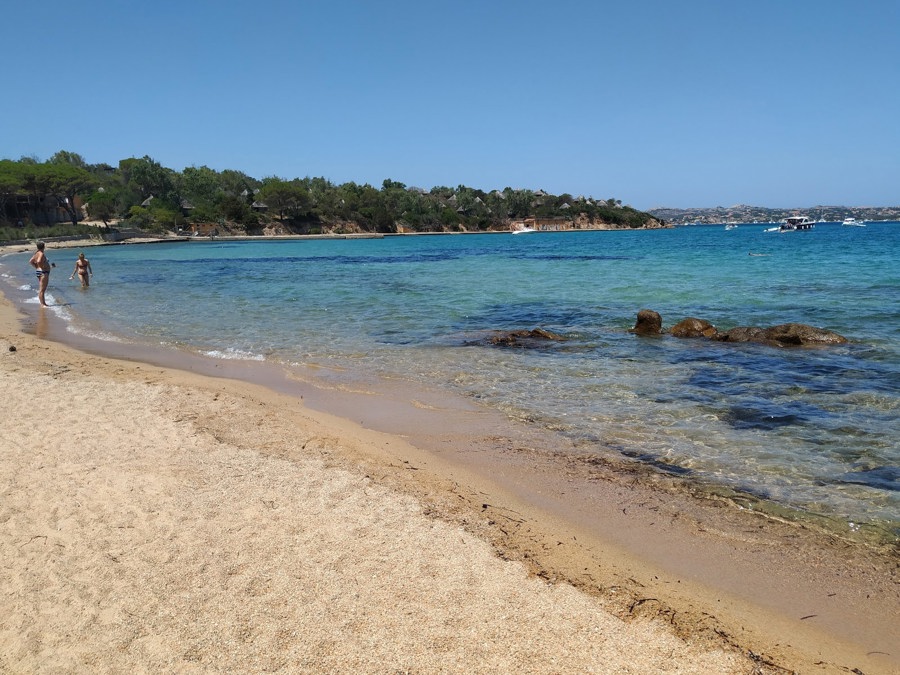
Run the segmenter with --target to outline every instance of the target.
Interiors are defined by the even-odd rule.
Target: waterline
[[[61,285],[51,289],[73,314],[71,329],[235,359],[262,360],[280,367],[313,369],[327,386],[353,386],[353,381],[376,377],[447,388],[528,424],[566,436],[582,452],[600,457],[636,458],[712,488],[755,496],[777,507],[815,514],[849,530],[867,525],[896,537],[898,502],[897,384],[900,378],[897,314],[884,304],[890,290],[900,287],[890,251],[896,250],[898,228],[884,225],[863,230],[821,227],[814,232],[777,238],[748,227],[725,235],[708,227],[660,231],[408,238],[349,241],[223,242],[105,248],[90,255],[98,276],[88,293]],[[822,349],[787,349],[670,338],[639,338],[627,332],[642,306],[659,310],[668,326],[689,315],[709,319],[721,328],[797,321],[832,329],[851,338],[850,344]],[[502,349],[485,344],[492,331],[545,328],[568,338],[538,349]]]

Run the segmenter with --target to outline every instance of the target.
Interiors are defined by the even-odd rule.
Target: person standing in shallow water
[[[42,240],[36,243],[37,250],[28,263],[35,268],[39,285],[38,294],[39,302],[42,307],[46,307],[45,293],[49,283],[49,278],[51,267],[55,267],[55,264],[51,264],[44,252],[45,244]]]
[[[93,272],[89,261],[85,257],[84,253],[81,251],[75,263],[75,267],[70,279],[74,278],[75,274],[78,274],[81,281],[82,287],[88,287],[90,284],[89,276],[92,276]]]

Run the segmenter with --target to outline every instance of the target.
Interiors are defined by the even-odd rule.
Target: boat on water
[[[738,227],[738,223],[726,223],[725,228],[725,230],[732,230],[737,228]]]
[[[782,221],[776,231],[783,232],[789,232],[814,229],[815,225],[814,221],[805,216],[791,216]],[[775,229],[771,228],[768,231]]]
[[[523,227],[511,230],[511,234],[520,234],[531,233],[537,231],[533,228],[527,227]]]
[[[865,227],[865,222],[860,221],[853,217],[847,217],[842,221],[842,225],[846,226]]]

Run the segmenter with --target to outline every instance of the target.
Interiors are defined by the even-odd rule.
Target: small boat
[[[725,228],[725,230],[730,230],[737,229],[738,225],[739,224],[733,223],[726,223]]]
[[[853,217],[847,217],[842,221],[842,225],[846,226],[865,227],[865,222],[859,221]]]
[[[779,229],[780,232],[790,232],[804,230],[810,230],[815,227],[815,223],[806,216],[792,216],[787,218],[780,224]]]
[[[531,233],[537,231],[533,228],[526,227],[522,227],[517,229],[514,229],[510,232],[513,234],[518,234]]]

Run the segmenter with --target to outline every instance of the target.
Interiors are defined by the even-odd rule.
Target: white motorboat
[[[865,227],[865,222],[860,221],[853,217],[847,217],[842,221],[842,225],[846,226]]]
[[[779,229],[780,232],[789,232],[805,230],[810,230],[814,228],[815,224],[812,220],[805,216],[792,216],[787,218],[780,224]]]
[[[526,227],[522,227],[517,229],[514,229],[510,232],[513,234],[518,234],[531,233],[537,231],[533,228]]]

